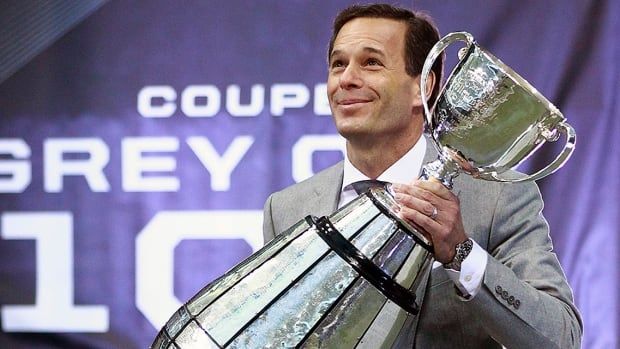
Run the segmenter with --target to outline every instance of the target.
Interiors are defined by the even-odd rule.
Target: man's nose
[[[359,67],[353,64],[349,64],[341,75],[339,80],[341,89],[347,89],[358,88],[363,85],[363,81]]]

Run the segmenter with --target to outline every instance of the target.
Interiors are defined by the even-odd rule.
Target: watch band
[[[455,255],[452,261],[447,263],[443,264],[444,268],[460,271],[461,269],[461,264],[470,253],[473,247],[473,241],[470,237],[468,239],[460,243],[455,246]]]

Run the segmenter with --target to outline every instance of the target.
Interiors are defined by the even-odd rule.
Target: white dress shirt
[[[472,250],[466,259],[462,262],[460,271],[445,269],[448,274],[464,297],[464,299],[470,300],[476,295],[481,286],[487,263],[487,254],[474,240]],[[398,160],[378,177],[377,180],[392,183],[409,183],[416,179],[422,166],[427,144],[426,139],[423,135],[416,144],[402,157]],[[338,207],[340,208],[358,196],[351,183],[370,179],[356,168],[350,161],[347,154],[345,154],[342,190],[340,196]],[[436,261],[433,264],[433,269],[443,265]]]

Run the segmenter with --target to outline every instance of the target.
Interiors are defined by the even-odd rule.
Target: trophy
[[[555,172],[568,160],[574,149],[575,131],[566,121],[560,111],[524,79],[493,55],[476,44],[472,35],[466,32],[455,32],[443,37],[429,52],[421,74],[421,92],[428,129],[433,143],[439,153],[439,159],[425,166],[423,178],[435,177],[450,189],[454,177],[461,171],[480,179],[504,182],[517,182],[540,179]],[[427,79],[433,63],[448,46],[457,41],[464,41],[468,45],[459,51],[459,62],[448,78],[436,102],[433,113],[429,110],[425,88]],[[566,144],[558,156],[544,168],[531,175],[509,175],[506,171],[522,162],[546,141],[556,141],[562,133],[566,135]]]
[[[432,261],[432,245],[416,228],[400,218],[390,187],[370,189],[328,217],[309,216],[280,234],[261,249],[201,290],[175,313],[160,331],[151,347],[161,349],[198,348],[397,348],[402,346],[401,339],[406,337],[418,312]],[[469,33],[461,32],[447,35],[432,48],[424,64],[421,76],[421,90],[428,130],[439,155],[437,160],[424,166],[422,178],[435,178],[451,189],[453,178],[462,172],[484,180],[509,182],[539,179],[552,173],[563,165],[574,149],[575,133],[559,111],[527,82],[495,57],[477,45]],[[426,101],[425,85],[432,65],[445,48],[455,41],[465,41],[467,45],[441,92],[431,114]],[[566,136],[566,145],[554,161],[541,170],[531,175],[507,174],[509,169],[519,164],[546,141],[556,141],[563,132]]]
[[[416,291],[422,290],[431,262],[432,248],[427,240],[405,221],[399,218],[393,208],[396,204],[387,190],[375,188],[358,197],[328,217],[307,217],[291,227],[224,275],[205,287],[175,313],[159,333],[151,348],[354,348],[379,348],[392,344],[403,327],[403,323],[419,311]],[[384,331],[387,323],[392,330]]]

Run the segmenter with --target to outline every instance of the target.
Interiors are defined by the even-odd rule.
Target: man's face
[[[404,52],[406,24],[395,20],[376,18],[356,18],[346,23],[338,33],[330,56],[327,88],[330,105],[338,132],[350,141],[359,140],[365,141],[382,139],[396,141],[401,137],[410,136],[415,123],[413,119],[413,108],[419,101],[419,77],[413,78],[405,72]]]

